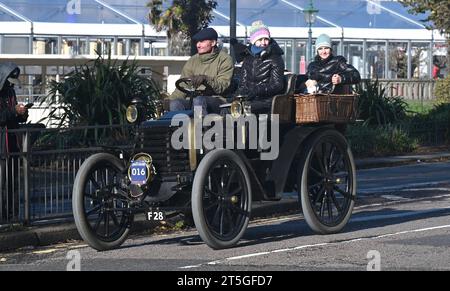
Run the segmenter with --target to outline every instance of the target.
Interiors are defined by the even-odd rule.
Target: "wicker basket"
[[[347,95],[321,94],[308,94],[306,95],[300,94],[298,95],[294,95],[296,102],[296,123],[300,124],[325,122],[338,123],[348,123],[356,120],[356,113],[357,99],[359,95],[355,94]]]

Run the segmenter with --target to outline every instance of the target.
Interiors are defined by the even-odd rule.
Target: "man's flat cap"
[[[211,40],[216,40],[218,39],[218,35],[216,31],[212,28],[210,28],[208,27],[201,30],[192,37],[192,40],[196,41]]]

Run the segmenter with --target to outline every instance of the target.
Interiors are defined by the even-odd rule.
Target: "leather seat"
[[[286,123],[287,122],[294,122],[294,101],[293,96],[294,94],[297,75],[295,74],[289,74],[285,76],[285,86],[286,90],[285,90],[284,94],[277,95],[273,97],[272,104],[272,114],[278,114],[280,122]]]

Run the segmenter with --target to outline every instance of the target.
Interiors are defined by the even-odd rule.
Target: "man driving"
[[[202,107],[203,113],[213,112],[217,113],[220,111],[219,106],[224,102],[216,95],[223,95],[230,86],[234,68],[232,58],[226,53],[220,50],[217,46],[218,33],[212,28],[204,28],[192,37],[192,40],[195,41],[198,53],[190,58],[183,68],[181,78],[191,78],[193,87],[200,90],[204,89],[204,96],[199,96],[194,98],[193,105]],[[189,109],[189,100],[186,100],[186,94],[177,89],[170,95],[170,111],[177,111]]]

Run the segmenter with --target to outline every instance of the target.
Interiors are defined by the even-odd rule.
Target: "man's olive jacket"
[[[211,53],[204,54],[202,55],[196,54],[189,59],[183,68],[181,78],[187,78],[196,75],[205,75],[209,77],[208,84],[212,89],[214,91],[212,95],[223,95],[230,86],[233,74],[234,67],[232,59],[228,54],[217,49],[216,49]],[[184,98],[186,95],[177,89],[170,96],[171,99],[180,98]]]

